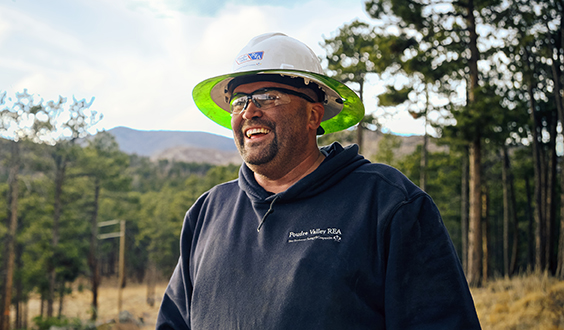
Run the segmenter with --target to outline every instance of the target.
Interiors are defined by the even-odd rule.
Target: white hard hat
[[[318,58],[312,50],[301,42],[282,33],[266,33],[253,38],[239,53],[235,59],[232,73],[207,79],[198,84],[193,91],[193,97],[197,106],[204,114],[217,123],[231,129],[231,119],[229,105],[229,100],[233,86],[229,85],[235,78],[240,77],[246,79],[250,78],[259,81],[268,77],[276,76],[286,78],[299,78],[300,83],[306,86],[313,82],[324,94],[324,99],[318,100],[324,103],[325,111],[321,126],[327,134],[342,130],[352,126],[359,122],[364,117],[364,107],[357,94],[345,85],[332,78],[324,75]]]

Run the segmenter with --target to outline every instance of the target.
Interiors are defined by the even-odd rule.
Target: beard
[[[258,150],[247,150],[244,145],[239,148],[241,156],[246,163],[250,165],[262,165],[270,162],[274,159],[278,152],[278,144],[276,138],[272,142]]]
[[[273,134],[274,136],[272,140],[267,144],[264,142],[260,143],[254,143],[251,141],[247,141],[242,130],[237,130],[235,136],[236,145],[244,162],[250,165],[262,165],[271,162],[275,158],[279,151],[279,146],[277,137],[275,131],[275,125],[269,122],[267,126],[271,129],[269,134]]]

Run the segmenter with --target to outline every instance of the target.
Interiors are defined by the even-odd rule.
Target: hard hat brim
[[[276,74],[300,77],[311,80],[320,86],[324,90],[327,95],[327,102],[324,104],[326,108],[327,118],[322,121],[321,125],[327,134],[343,130],[353,126],[359,122],[364,116],[364,106],[357,94],[344,84],[332,78],[319,74],[311,72],[292,70],[258,70],[254,71],[247,71],[227,74],[206,79],[195,86],[192,93],[195,104],[201,112],[213,121],[226,128],[231,129],[231,115],[229,111],[229,101],[226,96],[228,83],[235,77],[247,75]]]

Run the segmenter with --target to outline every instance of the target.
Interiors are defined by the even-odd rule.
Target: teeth
[[[265,128],[254,128],[256,129],[251,129],[246,131],[246,136],[249,137],[250,137],[255,134],[267,134],[271,131]]]

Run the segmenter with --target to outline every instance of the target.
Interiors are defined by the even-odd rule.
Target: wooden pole
[[[122,310],[122,293],[124,281],[125,259],[124,261],[125,253],[125,220],[120,220],[120,239],[119,270],[118,293],[118,317],[119,319],[119,314]]]

